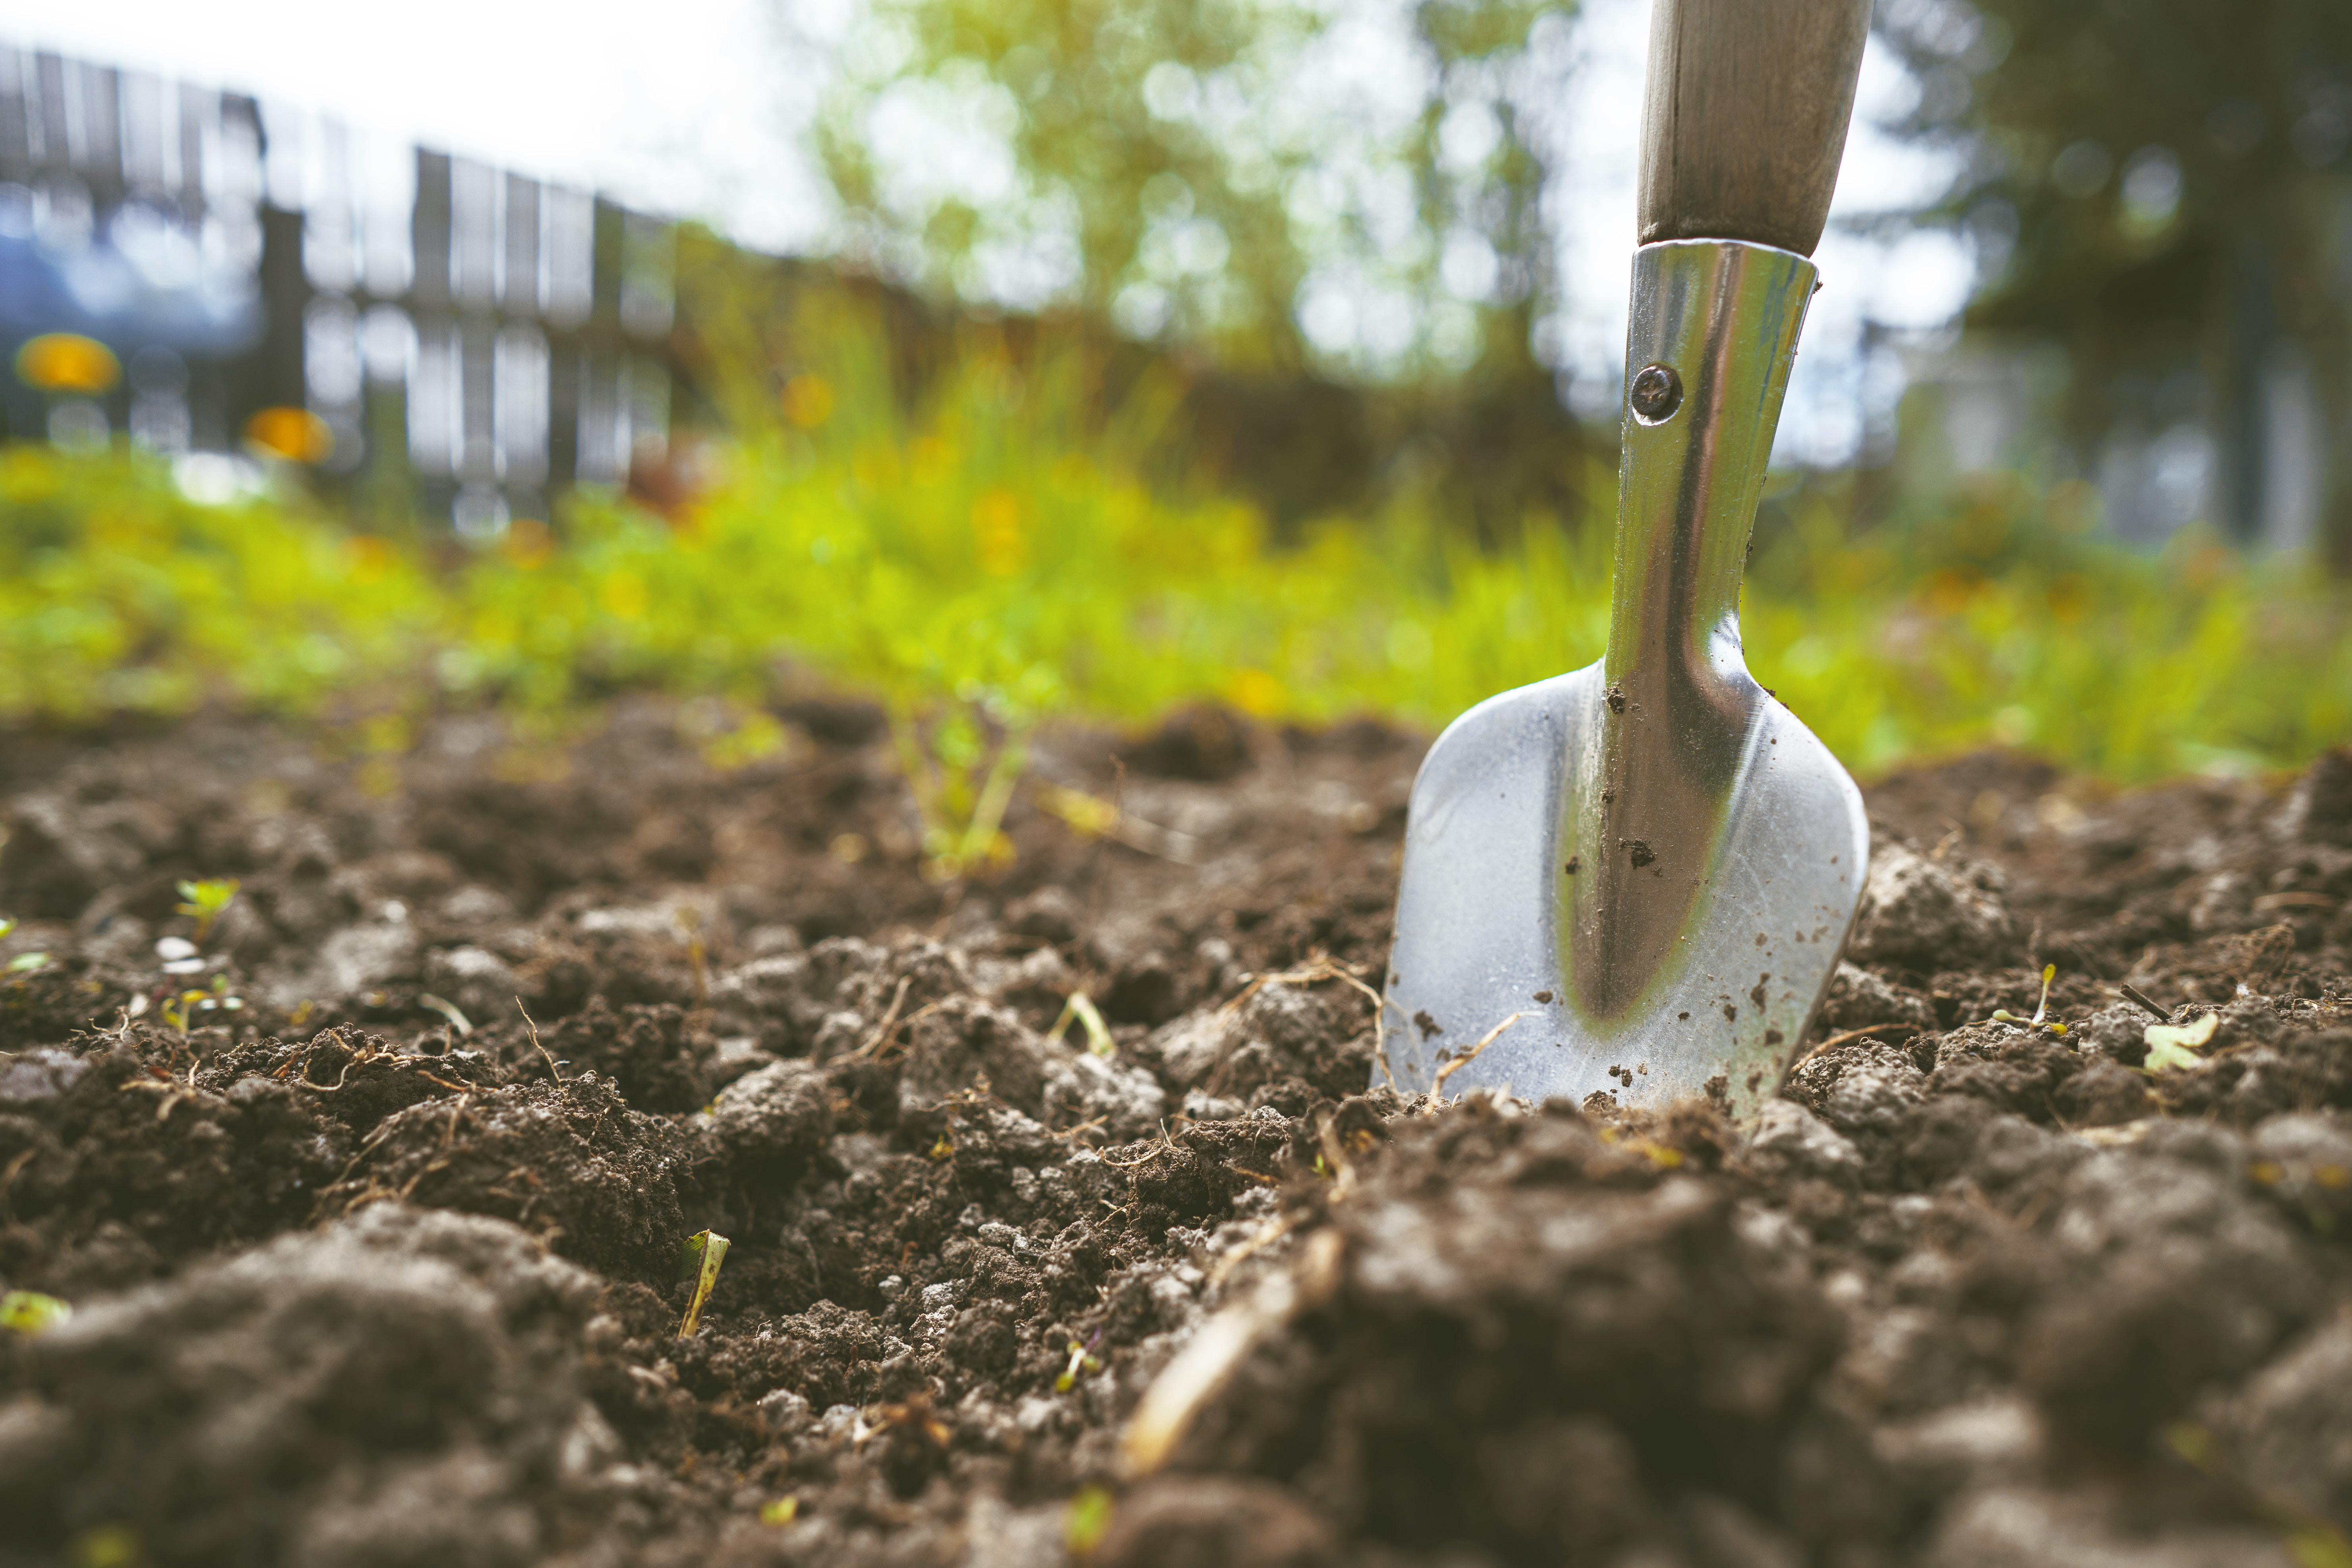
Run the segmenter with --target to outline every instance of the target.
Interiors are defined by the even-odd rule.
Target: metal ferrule
[[[1818,274],[1808,258],[1775,248],[1732,241],[1672,241],[1644,247],[1634,253],[1618,528],[1601,743],[1574,759],[1579,785],[1566,793],[1561,840],[1574,847],[1577,872],[1559,871],[1561,965],[1583,1015],[1597,1021],[1622,1017],[1675,973],[1725,836],[1727,816],[1765,696],[1745,671],[1737,610],[1750,531],[1805,310]]]

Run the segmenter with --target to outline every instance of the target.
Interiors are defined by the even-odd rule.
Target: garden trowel
[[[1737,613],[1749,534],[1802,319],[1817,277],[1811,261],[1841,162],[1870,0],[1655,0],[1643,114],[1639,238],[1633,259],[1612,605],[1606,654],[1599,664],[1487,700],[1454,721],[1423,760],[1412,796],[1376,1084],[1449,1094],[1484,1086],[1531,1100],[1606,1093],[1636,1106],[1706,1093],[1743,1117],[1775,1092],[1840,955],[1867,867],[1867,826],[1859,790],[1836,758],[1746,669]]]

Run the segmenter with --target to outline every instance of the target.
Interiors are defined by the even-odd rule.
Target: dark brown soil
[[[1283,736],[1206,711],[1131,742],[1066,732],[1043,749],[1038,779],[1121,801],[1128,843],[1087,840],[1023,796],[1002,877],[953,889],[928,883],[875,715],[852,704],[797,708],[786,753],[730,773],[705,763],[674,710],[635,704],[567,755],[514,747],[486,720],[451,719],[396,763],[227,720],[100,744],[16,738],[0,764],[2,959],[48,955],[0,976],[0,1287],[64,1298],[74,1316],[40,1334],[0,1331],[0,1564],[1332,1564],[1747,1568],[2340,1563],[2352,1512],[2352,753],[2273,785],[2199,782],[2109,796],[2017,757],[1976,756],[1878,785],[1872,890],[1810,1056],[1756,1130],[1736,1131],[1698,1102],[1661,1113],[1478,1100],[1442,1110],[1369,1094],[1370,1006],[1337,970],[1378,981],[1415,742],[1373,727]],[[234,876],[242,888],[184,973],[166,973],[158,942],[195,935],[173,884]],[[2221,1015],[2198,1067],[2144,1071],[2146,1012],[2126,985],[2174,1019]],[[696,1336],[681,1340],[680,1245],[706,1227],[734,1240]],[[1074,990],[1101,1005],[1113,1049],[1054,1026]],[[2044,962],[2063,1036],[1991,1021],[2032,1013]]]

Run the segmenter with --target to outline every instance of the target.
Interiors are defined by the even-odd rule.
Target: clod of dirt
[[[1795,1100],[1783,1099],[1766,1102],[1747,1143],[1750,1166],[1782,1177],[1812,1178],[1851,1184],[1860,1173],[1864,1162],[1854,1143]]]
[[[224,1094],[194,1087],[150,1067],[137,1047],[150,1037],[134,1030],[133,1038],[83,1056],[51,1047],[17,1056],[0,1073],[0,1192],[13,1223],[0,1226],[0,1274],[65,1294],[134,1284],[162,1266],[210,1247],[256,1239],[300,1222],[318,1187],[335,1174],[335,1148],[304,1094],[279,1081],[247,1079]]]
[[[1076,940],[1085,913],[1077,900],[1066,889],[1051,886],[1040,889],[1014,902],[1006,910],[1007,924],[1015,933],[1055,943],[1066,943]]]
[[[547,1257],[526,1233],[499,1222],[380,1204],[319,1234],[299,1234],[127,1294],[91,1301],[26,1348],[0,1412],[0,1502],[13,1543],[55,1560],[100,1531],[150,1563],[290,1562],[331,1567],[438,1563],[492,1568],[536,1562],[584,1534],[597,1468],[618,1458],[614,1436],[582,1392],[576,1336],[597,1286],[584,1271]]]
[[[1260,985],[1236,1006],[1208,1007],[1185,1015],[1155,1032],[1147,1049],[1158,1058],[1160,1079],[1179,1096],[1195,1090],[1206,1102],[1230,1102],[1233,1115],[1257,1105],[1275,1104],[1291,1115],[1303,1115],[1313,1100],[1339,1100],[1362,1090],[1371,1069],[1370,1005],[1342,984],[1270,982]]]
[[[2338,1316],[2294,1343],[2250,1380],[2235,1397],[2221,1402],[2212,1420],[2232,1453],[2234,1471],[2260,1494],[2318,1519],[2339,1520],[2352,1516],[2352,1321]]]
[[[2290,791],[2280,818],[2281,836],[2289,839],[2305,838],[2340,843],[2352,837],[2352,748],[2339,748],[2320,756]]]
[[[788,1188],[823,1149],[833,1131],[833,1089],[820,1070],[803,1060],[787,1060],[762,1068],[729,1085],[711,1106],[710,1129],[734,1180],[770,1188]]]
[[[569,1070],[594,1071],[611,1079],[631,1106],[648,1111],[683,1113],[698,1110],[710,1100],[715,1045],[706,1035],[689,1026],[684,1010],[673,1005],[631,1005],[615,1010],[598,996],[585,1009],[556,1026],[546,1044],[554,1056],[569,1064]]]
[[[141,876],[152,854],[170,843],[175,825],[159,801],[133,798],[80,798],[80,792],[69,786],[25,794],[7,803],[5,839],[0,839],[0,891],[17,918],[72,920],[99,896]]]
[[[104,1018],[129,1001],[137,981],[77,956],[26,973],[0,973],[0,1050],[18,1049],[57,1040]]]
[[[2250,1145],[2249,1178],[2289,1215],[2321,1236],[2352,1234],[2352,1117],[2341,1110],[2278,1114],[2255,1128]]]
[[[1149,1481],[1119,1500],[1110,1527],[1092,1558],[1093,1568],[1336,1568],[1344,1559],[1329,1523],[1301,1504],[1289,1490],[1260,1482],[1225,1477],[1170,1477]]]
[[[1012,1012],[965,996],[944,1000],[934,1013],[914,1020],[907,1026],[908,1047],[898,1086],[901,1106],[911,1109],[938,1102],[959,1089],[983,1080],[996,1096],[1034,1116],[1042,1110],[1046,1077],[1046,1054],[1039,1037]]]
[[[2097,1495],[2071,1495],[2035,1487],[1993,1488],[1960,1499],[1926,1558],[1932,1568],[2291,1568],[2291,1560],[2273,1536],[2253,1527],[2210,1527],[2157,1532],[2134,1526],[2137,1522]]]
[[[2067,1219],[2052,1232],[2043,1278],[2026,1313],[2019,1346],[2019,1374],[2068,1440],[2126,1453],[2137,1452],[2156,1426],[2179,1414],[2202,1386],[2253,1370],[2316,1311],[2324,1279],[2285,1221],[2246,1187],[2243,1140],[2222,1130],[2169,1123],[2157,1128],[2130,1153],[2111,1150],[2087,1157],[2053,1188]]]
[[[1120,748],[1127,763],[1142,773],[1169,778],[1210,782],[1226,780],[1248,768],[1253,759],[1252,727],[1246,718],[1222,707],[1196,706],[1177,710],[1142,738]]]
[[[1880,1026],[1893,1031],[1907,1030],[1920,1032],[1935,1029],[1937,1019],[1932,1001],[1920,992],[1895,984],[1880,975],[1842,961],[1834,970],[1822,1005],[1822,1024],[1836,1032]]]
[[[389,1117],[377,1128],[351,1173],[320,1195],[320,1210],[331,1215],[383,1197],[511,1220],[572,1260],[619,1278],[668,1283],[681,1241],[687,1234],[677,1187],[689,1160],[689,1145],[675,1124],[629,1109],[611,1081],[591,1073],[556,1084],[544,1082],[427,1100]]]
[[[1792,1073],[1784,1092],[1789,1100],[1811,1109],[1835,1129],[1852,1136],[1882,1138],[1896,1134],[1927,1099],[1927,1079],[1910,1052],[1866,1038],[1833,1047],[1809,1058]]]
[[[1966,961],[2003,956],[2013,935],[2013,923],[1999,891],[1998,874],[1987,866],[1966,875],[1893,842],[1874,849],[1846,952],[1863,963],[1907,963],[1923,970],[1955,968]]]
[[[1641,1546],[1672,1549],[1673,1519],[1706,1518],[1723,1532],[1770,1542],[1775,1533],[1751,1517],[1803,1473],[1790,1468],[1837,1425],[1807,1391],[1835,1349],[1832,1321],[1778,1220],[1662,1162],[1616,1150],[1572,1110],[1533,1118],[1450,1118],[1434,1128],[1413,1128],[1339,1215],[1346,1259],[1332,1298],[1276,1340],[1202,1425],[1184,1460],[1283,1479],[1349,1533],[1401,1543],[1468,1545],[1507,1559],[1605,1563]],[[1842,1489],[1868,1497],[1867,1471],[1839,1478]]]

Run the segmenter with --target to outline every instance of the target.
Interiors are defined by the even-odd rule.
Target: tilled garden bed
[[[782,752],[726,771],[697,749],[692,715],[646,702],[566,753],[513,746],[491,721],[447,719],[397,761],[226,719],[95,742],[17,738],[4,763],[0,1054],[0,1288],[68,1302],[65,1321],[0,1333],[0,1563],[337,1564],[1592,1564],[1608,1568],[2352,1563],[2352,1035],[2340,1017],[2352,933],[2352,755],[2273,784],[2198,782],[2107,795],[2015,757],[1975,756],[1876,786],[1872,891],[1807,1059],[1751,1134],[1696,1101],[1662,1112],[1474,1100],[1442,1110],[1374,1090],[1372,1011],[1416,742],[1371,726],[1283,735],[1200,711],[1139,740],[1054,735],[1010,820],[1013,864],[961,888],[929,882],[877,714],[851,703],[792,709]],[[733,1241],[690,1338],[680,1249],[706,1229]],[[2146,1071],[2148,1025],[2219,1015],[2181,1066]],[[236,879],[237,893],[200,934],[179,882]],[[2055,1032],[1992,1019],[2032,1016],[2048,963]]]

